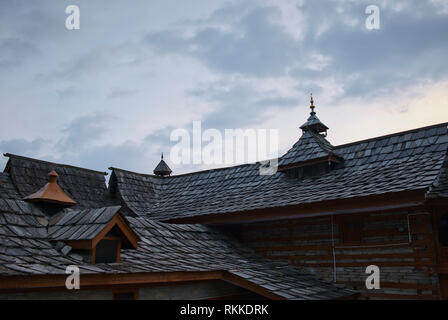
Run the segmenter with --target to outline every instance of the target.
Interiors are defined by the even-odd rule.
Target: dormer
[[[50,222],[48,231],[50,240],[56,242],[61,242],[70,247],[72,252],[81,255],[84,260],[93,264],[98,263],[115,263],[120,262],[120,253],[122,248],[131,249],[137,249],[139,238],[132,228],[120,214],[120,206],[114,206],[94,209],[76,210],[67,210],[53,217]]]
[[[320,121],[316,114],[313,98],[311,95],[310,106],[311,112],[307,122],[300,127],[302,130],[302,136],[285,155],[282,156],[279,160],[278,170],[286,173],[290,176],[300,178],[318,176],[327,173],[344,159],[334,152],[334,148],[326,138],[328,127]]]

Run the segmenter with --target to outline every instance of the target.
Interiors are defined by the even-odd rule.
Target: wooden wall
[[[410,211],[363,213],[340,216],[331,216],[303,219],[263,222],[240,225],[237,229],[238,236],[244,242],[269,258],[287,260],[292,264],[323,278],[352,286],[361,291],[364,298],[409,299],[439,299],[440,295],[438,275],[434,272],[435,260],[434,237],[430,214],[424,209],[419,208]],[[366,274],[366,267],[373,264],[380,268],[380,290],[367,290],[365,286]],[[360,240],[353,244],[346,239],[347,221],[360,221]]]

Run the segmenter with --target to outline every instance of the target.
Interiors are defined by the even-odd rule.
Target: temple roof
[[[92,219],[91,229],[101,228],[116,213],[117,207],[112,207],[96,210],[86,211],[78,218],[77,212],[64,216],[59,223],[53,224],[48,228],[38,221],[44,216],[33,204],[18,200],[0,200],[0,276],[49,275],[64,275],[67,265],[75,265],[79,267],[82,276],[90,274],[112,274],[116,276],[132,273],[143,274],[147,273],[194,272],[205,272],[214,271],[232,276],[232,280],[240,281],[259,288],[280,299],[326,299],[341,298],[354,295],[355,291],[347,289],[343,286],[319,279],[313,275],[307,274],[297,267],[289,266],[287,262],[280,262],[268,260],[228,235],[208,227],[199,225],[172,225],[158,222],[142,217],[135,218],[129,217],[125,218],[130,227],[134,230],[140,239],[138,248],[122,248],[120,263],[91,263],[84,260],[82,256],[72,251],[70,246],[62,245],[58,239],[89,239],[97,233],[86,230],[88,236],[83,236],[79,227],[85,225]],[[67,226],[74,226],[76,232],[66,236],[57,236],[57,232],[63,232]],[[85,219],[79,222],[72,219]]]
[[[321,136],[311,136],[304,132],[304,138],[296,144],[311,152],[300,153],[294,148],[279,160],[288,159],[293,155],[303,160],[315,150],[322,155],[332,152],[345,160],[336,165],[329,173],[319,176],[300,179],[288,178],[284,172],[278,172],[273,175],[259,175],[260,163],[249,164],[172,176],[161,179],[157,177],[121,170],[114,169],[114,173],[120,176],[114,187],[123,195],[123,204],[133,209],[136,215],[141,215],[160,220],[168,220],[212,214],[221,214],[312,203],[341,199],[346,199],[415,190],[427,190],[430,197],[430,190],[444,171],[443,165],[446,159],[448,147],[448,123],[440,124],[333,147]],[[148,199],[146,190],[151,190],[151,199]]]

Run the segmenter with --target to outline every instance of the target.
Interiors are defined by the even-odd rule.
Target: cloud
[[[136,93],[137,92],[136,90],[117,88],[113,88],[110,93],[107,97],[107,99],[114,99],[121,98],[125,98]]]
[[[59,140],[58,141],[55,146],[55,151],[69,153],[78,153],[84,149],[88,148],[95,144],[107,131],[105,124],[110,117],[110,116],[103,114],[96,114],[92,115],[87,115],[78,117],[71,121],[62,131],[65,137]]]
[[[149,34],[146,38],[147,44],[163,52],[178,54],[187,54],[195,57],[217,71],[263,76],[267,74],[283,74],[286,68],[297,59],[297,53],[300,49],[296,40],[280,25],[274,22],[282,14],[278,7],[260,7],[254,9],[238,20],[230,29],[219,27],[213,24],[199,28],[192,36],[184,36],[176,30],[167,30]]]
[[[19,66],[23,64],[26,60],[39,54],[40,52],[38,48],[34,44],[22,39],[16,38],[8,38],[0,41],[0,68],[11,68]]]
[[[377,133],[370,125],[375,113],[372,104],[377,103],[380,125],[394,130],[392,122],[383,121],[385,103],[391,112],[416,125],[409,117],[421,117],[413,100],[419,101],[429,114],[425,121],[430,122],[431,111],[441,122],[443,111],[422,103],[416,87],[423,86],[429,91],[448,79],[448,67],[446,63],[448,19],[447,2],[442,0],[382,0],[377,2],[381,10],[381,30],[367,31],[364,25],[366,6],[372,4],[370,0],[331,0],[325,1],[297,0],[197,1],[195,5],[175,3],[177,10],[172,9],[174,1],[135,1],[133,6],[111,1],[107,8],[91,1],[78,0],[81,8],[81,30],[69,33],[64,26],[66,2],[42,1],[38,4],[24,1],[5,2],[0,5],[0,93],[2,99],[1,137],[0,148],[12,152],[104,170],[111,165],[150,173],[164,150],[167,154],[172,144],[169,140],[170,132],[178,127],[190,130],[192,120],[202,120],[203,128],[289,128],[294,140],[299,133],[297,128],[307,117],[310,91],[314,94],[318,110],[345,124],[355,122],[364,135]],[[197,169],[193,167],[174,168],[176,172]],[[340,130],[341,125],[328,123],[332,129]],[[350,131],[344,137],[355,137],[359,133]],[[394,105],[386,103],[400,97]],[[363,120],[363,111],[369,116]]]

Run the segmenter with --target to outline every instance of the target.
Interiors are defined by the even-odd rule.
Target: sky
[[[328,140],[336,145],[448,121],[448,0],[246,0],[242,1],[208,0],[135,0],[129,1],[107,0],[37,0],[0,0],[0,151],[104,171],[111,166],[143,173],[151,173],[159,161],[161,152],[168,154],[175,142],[170,141],[170,134],[181,127],[191,131],[193,121],[201,121],[203,128],[226,129],[279,129],[279,154],[286,152],[301,135],[300,127],[309,115],[309,93],[313,93],[317,115],[329,127]],[[76,4],[80,10],[80,30],[67,30],[65,8]],[[380,10],[380,29],[366,29],[366,7],[375,4]],[[206,164],[174,165],[165,157],[175,174],[204,169]],[[4,166],[8,158],[2,157],[0,165]]]

